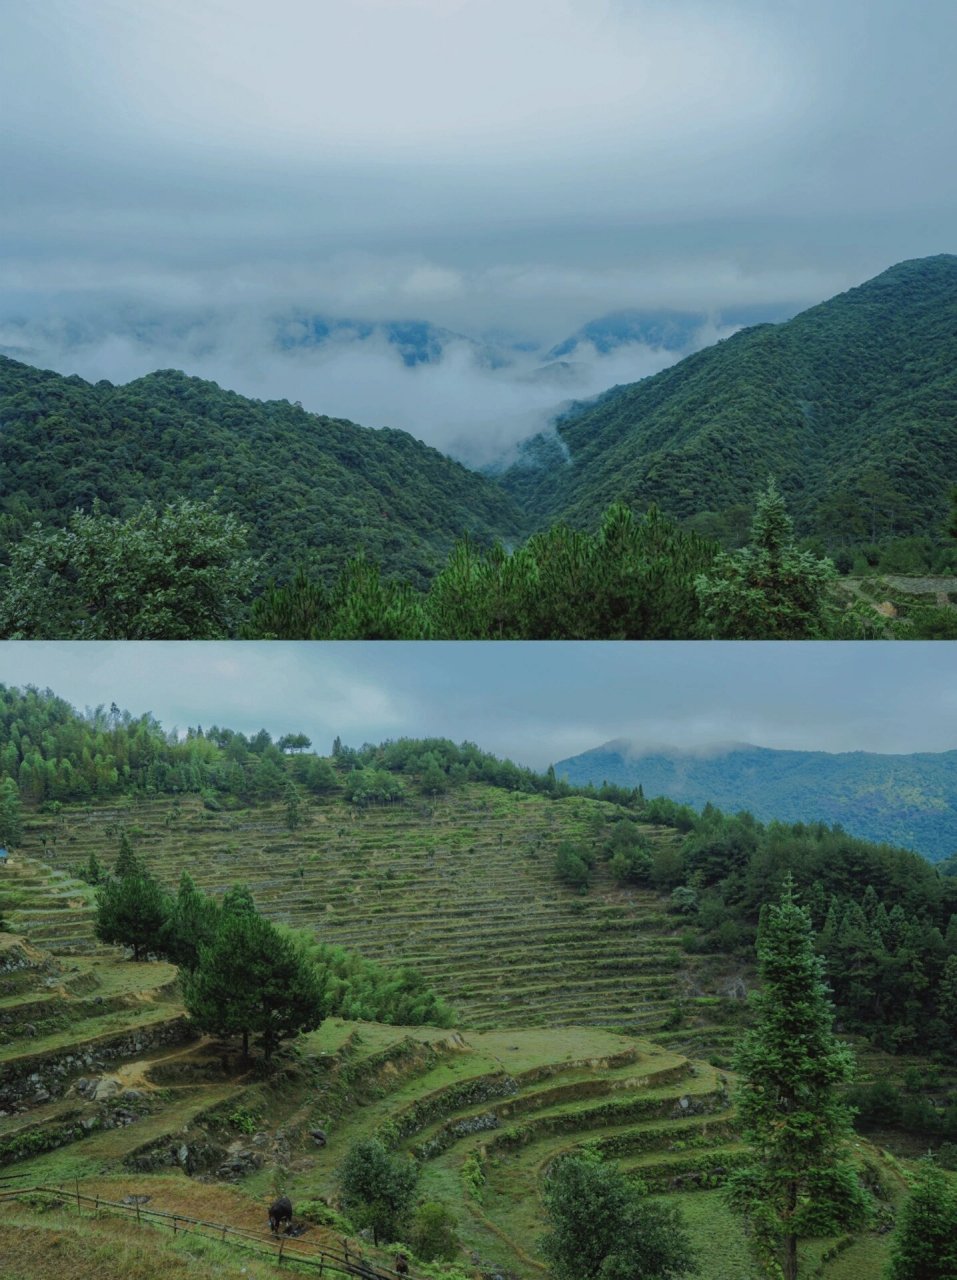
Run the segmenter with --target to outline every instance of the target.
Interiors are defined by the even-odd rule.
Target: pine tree
[[[303,809],[301,796],[298,788],[292,778],[287,778],[284,787],[284,801],[286,816],[286,826],[289,831],[296,831],[303,824]]]
[[[912,1193],[902,1208],[891,1248],[892,1262],[886,1273],[888,1280],[953,1280],[957,1273],[957,1189],[945,1173],[928,1162],[922,1166]]]
[[[242,1036],[244,1058],[249,1056],[250,1035],[258,1036],[267,1061],[283,1039],[318,1026],[324,1015],[321,987],[315,968],[293,941],[256,912],[247,889],[237,886],[226,895],[213,942],[199,947],[199,962],[195,972],[185,977],[183,985],[186,1008],[201,1029],[223,1037]]]
[[[718,555],[711,569],[696,579],[696,588],[709,635],[721,639],[801,639],[826,637],[833,629],[835,615],[829,592],[837,573],[831,561],[798,549],[794,544],[793,524],[781,495],[772,479],[757,501],[749,545],[737,552]]]
[[[797,1247],[799,1239],[822,1237],[865,1224],[870,1204],[843,1152],[843,1143],[850,1130],[850,1113],[838,1096],[838,1087],[851,1079],[854,1067],[851,1051],[832,1034],[833,1011],[823,973],[823,959],[815,954],[809,914],[794,901],[793,883],[788,876],[780,905],[770,905],[758,938],[758,958],[762,989],[756,1000],[757,1023],[739,1047],[734,1064],[742,1079],[737,1098],[740,1131],[753,1150],[754,1163],[736,1173],[728,1184],[730,1205],[745,1216],[753,1251],[767,1276],[794,1280],[798,1273]]]
[[[173,903],[162,934],[162,948],[165,955],[174,963],[192,973],[198,967],[200,948],[211,943],[215,937],[220,912],[215,900],[198,889],[188,872],[184,871],[181,875],[177,896]]]
[[[92,886],[98,886],[105,880],[106,874],[105,870],[97,857],[95,852],[91,852],[88,860],[85,866],[77,875]]]
[[[113,875],[97,888],[94,932],[100,941],[132,947],[134,960],[142,960],[151,952],[162,953],[164,931],[173,906],[170,897],[137,859],[126,831],[121,834],[120,849]]]

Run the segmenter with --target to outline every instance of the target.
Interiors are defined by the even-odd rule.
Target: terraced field
[[[209,812],[195,797],[147,802],[123,810],[114,807],[67,810],[57,817],[39,817],[30,824],[25,853],[72,874],[93,854],[112,863],[121,826],[132,833],[137,851],[156,875],[172,888],[185,867],[208,892],[220,893],[234,882],[247,882],[260,909],[275,920],[309,928],[325,941],[338,943],[384,963],[412,965],[455,1007],[462,1026],[589,1024],[644,1031],[659,1025],[676,995],[689,983],[689,963],[655,893],[616,888],[600,863],[595,887],[586,897],[557,883],[553,871],[554,852],[563,838],[595,844],[614,806],[578,798],[555,801],[475,786],[436,801],[358,810],[335,798],[311,803],[305,825],[293,833],[286,829],[280,805],[230,813]],[[89,908],[63,890],[56,911],[42,906],[14,913],[14,925],[40,944],[79,953],[90,949]],[[672,829],[648,827],[648,838],[657,845],[673,845],[679,837]]]
[[[743,1154],[734,1130],[727,1075],[700,1055],[735,1034],[687,1019],[668,1049],[648,1038],[681,993],[699,989],[709,975],[690,969],[671,922],[652,893],[615,888],[602,872],[587,899],[557,884],[551,871],[559,840],[599,841],[610,806],[580,799],[552,802],[475,787],[439,803],[353,812],[335,799],[311,805],[305,827],[289,833],[279,807],[232,813],[210,812],[194,800],[68,811],[31,820],[28,850],[3,871],[15,935],[0,935],[0,1164],[32,1183],[63,1184],[113,1198],[149,1195],[151,1207],[186,1213],[218,1189],[224,1223],[262,1223],[264,1207],[279,1190],[289,1194],[315,1242],[343,1229],[334,1211],[337,1166],[353,1141],[373,1134],[420,1162],[422,1193],[453,1208],[462,1245],[460,1263],[486,1279],[540,1277],[541,1185],[554,1158],[583,1146],[599,1150],[683,1210],[699,1249],[702,1280],[752,1280],[740,1224],[723,1207],[720,1187]],[[461,1013],[456,1031],[328,1020],[266,1077],[221,1046],[196,1036],[182,1017],[173,969],[156,962],[135,964],[92,937],[92,892],[72,875],[93,853],[111,863],[122,825],[154,872],[173,888],[184,865],[211,892],[243,880],[267,913],[386,962],[414,964]],[[834,1280],[870,1280],[882,1267],[887,1238],[867,1234],[854,1240],[818,1242],[805,1253],[806,1272]],[[19,1240],[26,1208],[0,1201],[0,1257],[6,1224]],[[903,1188],[895,1169],[862,1144],[894,1202]],[[711,996],[687,996],[684,1009],[707,1011]],[[660,846],[676,840],[671,830],[648,831]],[[329,1136],[320,1150],[309,1134],[319,1125]],[[387,1265],[389,1257],[362,1243],[365,1255]]]

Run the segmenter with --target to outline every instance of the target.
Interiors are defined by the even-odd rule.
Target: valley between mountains
[[[759,537],[754,511],[770,481],[776,485],[803,560],[787,608],[770,603],[788,622],[744,615],[726,638],[868,637],[883,634],[946,639],[954,630],[957,558],[950,525],[950,493],[957,471],[957,256],[941,255],[897,264],[872,280],[782,323],[753,325],[637,383],[611,388],[591,402],[556,406],[552,425],[480,475],[402,431],[366,428],[282,401],[254,401],[176,370],[160,370],[122,386],[67,377],[0,356],[0,569],[5,565],[6,597],[0,590],[0,630],[12,638],[206,638],[223,635],[271,638],[692,638],[718,634],[699,580],[716,571],[716,555]],[[595,595],[588,574],[622,598],[594,621],[575,600]],[[524,597],[513,603],[505,565],[548,605],[541,619]],[[664,524],[640,525],[636,545],[612,530],[622,509],[639,522],[662,513]],[[828,620],[819,607],[834,571],[823,558],[829,556],[844,579]],[[110,617],[128,594],[153,605]],[[157,550],[141,564],[134,549],[145,533]],[[551,599],[554,591],[571,597],[570,617]],[[108,567],[101,582],[87,563]],[[440,599],[424,600],[438,578]],[[635,592],[658,627],[630,599]]]

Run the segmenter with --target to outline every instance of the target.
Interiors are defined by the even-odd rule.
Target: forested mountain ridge
[[[709,803],[727,811],[747,810],[760,820],[836,823],[857,837],[912,848],[934,862],[957,853],[957,751],[898,755],[863,752],[786,751],[740,744],[710,751],[640,750],[621,740],[555,763],[555,772],[577,786],[606,782],[627,788],[641,785],[646,795],[662,795],[699,809]]]
[[[521,534],[524,522],[514,503],[499,487],[400,430],[373,429],[310,413],[286,401],[255,401],[173,370],[160,371],[121,386],[58,375],[0,356],[0,543],[18,541],[34,521],[63,526],[76,508],[89,509],[97,499],[110,514],[127,517],[148,500],[160,505],[181,497],[205,499],[216,493],[222,510],[234,513],[250,528],[250,550],[265,557],[265,571],[288,575],[297,564],[309,564],[315,574],[331,579],[360,548],[387,571],[421,584],[438,568],[456,538],[467,530],[481,541]]]
[[[786,496],[799,533],[820,535],[830,547],[917,533],[937,534],[946,511],[947,488],[957,473],[957,255],[940,255],[898,264],[870,281],[781,323],[752,326],[638,383],[613,388],[588,406],[578,406],[557,425],[564,449],[545,453],[545,466],[515,465],[501,477],[503,485],[543,523],[559,518],[590,526],[609,503],[621,500],[638,510],[655,501],[673,518],[693,520],[701,532],[723,535],[735,531],[757,488],[773,473]]]
[[[312,413],[286,401],[255,401],[175,370],[162,370],[121,386],[64,376],[0,357],[0,564],[35,524],[62,529],[77,509],[127,519],[151,504],[211,499],[248,529],[249,552],[260,559],[257,589],[271,577],[289,583],[298,568],[328,587],[352,557],[361,554],[380,565],[386,578],[422,588],[439,572],[456,539],[467,532],[476,543],[514,542],[559,519],[595,531],[605,510],[620,500],[638,515],[653,502],[687,529],[728,544],[744,541],[757,495],[774,475],[801,535],[818,535],[822,551],[876,564],[883,546],[926,534],[914,564],[927,568],[941,546],[950,487],[957,476],[957,256],[942,255],[897,265],[865,284],[782,323],[757,325],[635,384],[615,388],[567,413],[554,434],[527,441],[524,461],[494,479],[469,470],[402,431],[370,428]]]

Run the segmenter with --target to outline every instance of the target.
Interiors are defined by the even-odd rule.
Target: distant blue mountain
[[[607,314],[588,322],[548,352],[547,359],[560,359],[573,353],[580,343],[589,342],[600,354],[607,354],[623,345],[636,343],[669,351],[687,353],[699,345],[698,335],[709,323],[721,328],[742,327],[788,319],[797,309],[778,304],[773,306],[759,306],[736,308],[714,315],[699,312],[662,309],[627,309]]]
[[[664,795],[698,809],[710,802],[726,812],[749,810],[761,821],[838,823],[851,834],[916,850],[933,862],[957,853],[957,751],[900,755],[861,752],[837,753],[778,750],[735,744],[705,751],[683,751],[675,749],[641,750],[619,739],[555,764],[556,773],[576,784],[608,782],[630,787],[641,785],[646,796]]]
[[[379,336],[396,349],[407,367],[439,362],[450,344],[468,343],[478,362],[490,368],[499,368],[507,365],[518,351],[528,351],[528,344],[491,340],[477,340],[458,332],[437,326],[422,320],[369,321],[319,316],[298,316],[280,322],[277,339],[279,346],[288,350],[296,347],[321,346],[330,341],[365,341]]]

